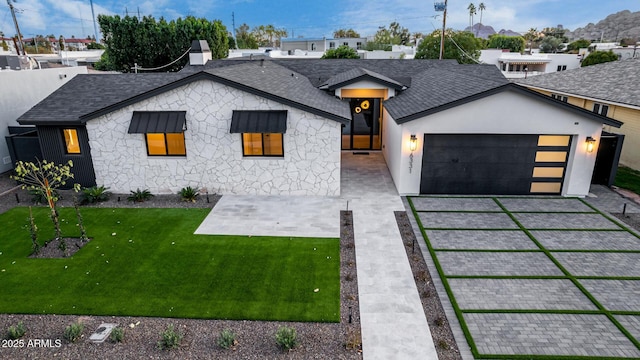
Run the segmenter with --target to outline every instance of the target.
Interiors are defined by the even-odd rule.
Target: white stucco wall
[[[186,186],[205,188],[211,193],[232,194],[254,194],[321,195],[338,196],[340,192],[340,123],[232,88],[207,80],[200,80],[86,122],[97,184],[110,187],[112,192],[125,193],[138,188],[148,189],[153,193],[174,193]],[[243,157],[241,134],[229,134],[233,110],[288,110],[287,131],[283,136],[284,158]],[[144,134],[127,134],[133,111],[186,111],[187,130],[185,134],[186,156],[178,157],[166,157],[148,156]]]
[[[599,140],[602,128],[601,123],[591,120],[569,111],[544,103],[540,100],[512,91],[506,91],[400,125],[402,136],[390,136],[386,145],[385,156],[388,164],[397,161],[400,165],[398,171],[396,163],[389,167],[397,188],[400,194],[419,194],[420,187],[424,134],[533,134],[572,135],[572,141],[562,193],[566,196],[584,196],[588,194],[597,151],[588,154],[585,143],[586,137],[591,136]],[[418,148],[413,154],[413,167],[410,174],[409,169],[410,161],[409,140],[411,134],[417,134]],[[383,131],[396,132],[395,125],[390,125],[393,120],[389,118]]]
[[[8,126],[19,126],[16,119],[71,79],[78,74],[87,74],[87,67],[74,67],[36,70],[8,71],[0,71],[0,133],[3,137],[0,141],[0,173],[13,169],[5,137],[9,135]],[[69,103],[68,106],[72,107],[74,103]]]

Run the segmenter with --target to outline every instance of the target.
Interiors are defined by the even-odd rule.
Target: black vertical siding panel
[[[71,170],[74,175],[74,179],[67,183],[66,189],[72,187],[73,183],[78,183],[84,187],[96,186],[96,182],[94,169],[91,156],[88,138],[88,134],[84,126],[53,127],[47,126],[38,126],[38,132],[43,159],[60,164],[68,163],[69,159],[73,161],[73,166]],[[62,130],[65,128],[73,128],[77,129],[81,153],[79,154],[67,154],[65,148],[64,136]]]

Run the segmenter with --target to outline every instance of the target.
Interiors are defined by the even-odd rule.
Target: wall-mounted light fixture
[[[590,153],[594,151],[595,144],[596,140],[592,137],[590,136],[586,138],[587,149],[587,153],[588,151]]]
[[[415,134],[412,134],[410,137],[409,145],[410,151],[414,152],[417,148],[417,138]]]

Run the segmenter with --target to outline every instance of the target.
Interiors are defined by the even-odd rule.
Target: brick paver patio
[[[553,197],[409,197],[409,204],[421,229],[415,229],[418,236],[423,234],[434,265],[443,285],[454,298],[451,302],[471,350],[472,357],[479,358],[549,359],[558,356],[593,358],[640,358],[640,237],[613,218],[591,206],[581,199]],[[441,293],[442,301],[449,301],[446,292]]]

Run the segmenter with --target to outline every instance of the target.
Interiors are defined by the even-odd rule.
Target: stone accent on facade
[[[339,196],[340,190],[341,123],[208,80],[199,80],[86,122],[97,184],[109,187],[112,192],[127,193],[138,188],[148,189],[153,193],[175,193],[185,186],[198,187],[212,193],[254,195],[318,195]],[[283,137],[284,157],[243,157],[241,134],[233,134],[229,132],[233,110],[288,110],[287,130]],[[185,136],[186,156],[148,156],[144,134],[127,134],[133,111],[187,111]]]

